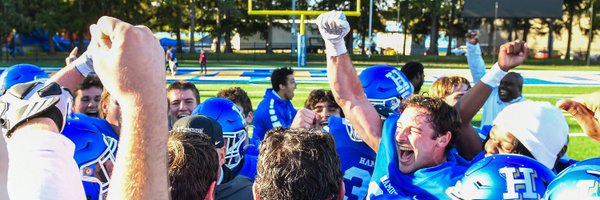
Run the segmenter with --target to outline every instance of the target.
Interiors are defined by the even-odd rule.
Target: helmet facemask
[[[86,190],[99,190],[98,199],[105,199],[108,189],[115,159],[115,155],[117,146],[117,141],[110,137],[103,135],[103,140],[107,147],[101,155],[96,159],[84,164],[80,166],[80,172],[82,177],[82,181],[91,183],[97,189],[89,188],[87,186],[91,184],[83,184],[86,185]]]
[[[244,128],[240,130],[235,132],[223,132],[223,138],[226,142],[227,145],[226,150],[225,161],[225,165],[230,169],[236,168],[241,161],[243,157],[243,152],[242,148],[246,142],[247,132]]]
[[[402,99],[399,97],[389,97],[391,98],[383,99],[367,99],[374,105],[378,105],[383,106],[387,108],[389,108],[397,112],[398,112],[400,107],[402,104]]]

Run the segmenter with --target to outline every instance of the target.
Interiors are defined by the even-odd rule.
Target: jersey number
[[[366,196],[371,175],[368,171],[360,168],[355,167],[351,167],[344,172],[344,182],[346,186],[346,193],[343,200],[361,200]],[[347,187],[351,185],[351,188]]]

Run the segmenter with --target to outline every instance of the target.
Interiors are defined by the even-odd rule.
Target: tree
[[[594,35],[598,34],[600,31],[600,19],[596,17],[598,12],[600,11],[600,3],[599,3],[594,0],[589,0],[591,1],[586,2],[586,5],[584,9],[585,10],[589,12],[584,12],[588,19],[588,21],[580,20],[579,21],[579,26],[585,34],[592,37],[588,37],[588,42],[586,56],[586,60],[589,60],[591,55],[591,44],[593,43]]]
[[[11,33],[13,29],[19,30],[23,30],[30,29],[31,25],[31,20],[24,15],[19,11],[23,9],[23,1],[15,0],[2,0],[0,3],[0,20],[0,37],[0,48],[3,47],[6,36]],[[7,60],[8,58],[8,52],[7,55]]]
[[[48,43],[49,47],[49,53],[54,53],[55,52],[53,36],[59,29],[66,20],[63,13],[67,12],[68,5],[62,1],[46,0],[37,0],[39,1],[35,4],[30,5],[37,7],[33,10],[39,10],[33,18],[35,26],[44,30],[48,33],[48,37],[49,39]]]
[[[153,13],[155,17],[150,21],[149,26],[155,30],[174,32],[176,35],[177,44],[176,45],[176,52],[182,52],[181,34],[181,30],[184,26],[185,22],[184,21],[183,16],[190,16],[185,14],[188,9],[184,9],[186,5],[190,5],[184,0],[160,0],[153,4],[155,13]]]
[[[572,37],[573,19],[576,14],[580,15],[582,11],[583,10],[581,5],[583,0],[564,0],[564,7],[567,9],[564,11],[568,13],[568,17],[566,25],[567,31],[568,31],[567,48],[565,56],[565,60],[570,58],[571,44]]]
[[[250,23],[255,26],[249,29],[254,31],[257,27],[259,29],[256,31],[260,33],[260,37],[266,40],[265,47],[267,53],[273,53],[273,30],[275,27],[284,28],[284,25],[275,21],[275,19],[280,18],[289,19],[289,16],[272,16],[268,15],[266,16],[256,16],[249,18],[253,20],[257,20]],[[291,10],[291,0],[279,0],[277,1],[258,1],[254,2],[254,9],[265,10]]]
[[[446,12],[442,7],[442,0],[424,0],[422,1],[411,1],[411,5],[413,13],[412,18],[410,24],[413,28],[411,33],[413,37],[417,41],[421,40],[421,36],[418,34],[429,34],[430,38],[429,48],[427,51],[427,55],[438,55],[438,42],[440,23],[440,13]],[[413,12],[415,11],[421,11],[419,12]]]
[[[233,16],[240,16],[241,12],[237,6],[235,0],[223,0],[219,5],[220,10],[224,17],[220,21],[220,26],[221,30],[224,35],[225,44],[224,53],[232,53],[233,51],[231,41],[232,36],[236,27],[239,23],[241,18],[236,18]]]

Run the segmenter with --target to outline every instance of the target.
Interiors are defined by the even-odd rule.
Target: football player
[[[277,127],[266,133],[267,136],[260,146],[259,163],[257,170],[256,180],[253,186],[254,200],[267,199],[322,199],[339,200],[343,199],[344,190],[340,168],[340,160],[335,150],[334,138],[330,134],[314,129],[298,129]]]
[[[167,89],[167,97],[169,104],[169,120],[174,123],[176,120],[186,116],[189,116],[196,107],[200,102],[200,95],[198,90],[194,84],[190,82],[184,81],[177,81],[169,85]]]
[[[344,173],[345,198],[350,199],[364,199],[367,193],[368,184],[374,169],[375,159],[375,153],[359,136],[346,118],[341,117],[341,109],[335,102],[333,95],[330,91],[318,90],[313,90],[309,95],[304,107],[311,110],[317,115],[314,123],[316,128],[320,128],[319,124],[325,124],[324,131],[331,133],[334,137],[336,144],[336,148],[341,160],[341,169]],[[377,65],[363,70],[359,76],[362,86],[368,99],[378,110],[382,118],[385,118],[391,114],[398,113],[402,106],[402,101],[408,98],[414,91],[411,83],[401,71],[391,66]],[[303,110],[298,113],[304,113],[307,112]],[[301,120],[305,117],[299,117]]]
[[[110,177],[114,165],[117,148],[117,142],[114,138],[106,136],[90,123],[76,117],[68,118],[62,134],[71,140],[75,145],[75,149],[74,158],[77,163],[87,198],[90,200],[99,200],[106,199],[110,181]]]
[[[222,127],[223,148],[218,149],[221,160],[223,164],[220,170],[223,178],[217,183],[216,192],[217,199],[244,199],[251,198],[252,194],[251,189],[251,185],[256,175],[257,156],[249,156],[244,154],[244,147],[248,144],[245,120],[242,113],[236,104],[229,100],[224,98],[208,98],[195,109],[192,115],[203,115],[215,119]]]
[[[293,69],[286,67],[273,70],[271,77],[271,82],[272,88],[267,89],[265,93],[264,98],[259,104],[256,110],[253,123],[254,127],[252,137],[259,141],[263,141],[265,132],[275,127],[281,126],[289,128],[297,111],[294,107],[291,101],[294,96],[294,91],[296,88],[296,82],[293,73],[294,73]]]
[[[368,198],[386,194],[394,195],[398,198],[433,198],[446,195],[439,188],[445,188],[454,184],[462,175],[467,166],[460,166],[447,155],[452,146],[459,140],[467,140],[469,145],[474,144],[469,140],[481,141],[478,136],[462,138],[457,137],[461,125],[458,112],[440,99],[417,96],[411,98],[406,102],[401,116],[391,115],[383,123],[377,111],[365,95],[345,47],[344,36],[351,30],[342,12],[334,11],[319,15],[317,19],[319,30],[325,42],[328,66],[328,75],[330,84],[336,100],[361,138],[377,153],[375,168],[368,191]],[[511,48],[519,44],[512,43],[502,48]],[[512,68],[512,64],[505,66]]]

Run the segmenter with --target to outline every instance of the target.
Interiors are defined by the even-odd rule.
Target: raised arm
[[[456,106],[459,112],[462,121],[461,128],[462,135],[459,137],[457,149],[461,156],[470,160],[482,150],[483,150],[483,145],[476,131],[471,124],[472,119],[481,108],[489,96],[493,89],[499,85],[500,81],[507,73],[511,69],[523,63],[526,59],[529,50],[525,42],[521,41],[514,41],[505,44],[500,47],[498,62],[493,66],[491,70],[482,77],[480,82],[477,82],[474,87],[469,90],[459,101]]]
[[[336,101],[340,106],[353,127],[359,134],[362,139],[376,152],[378,149],[379,143],[381,136],[382,122],[373,105],[369,102],[364,93],[362,86],[345,47],[344,36],[349,32],[350,28],[343,13],[339,11],[330,11],[330,12],[322,14],[317,18],[317,22],[321,35],[325,42],[327,58],[327,73],[330,86]]]
[[[148,28],[144,26],[134,26],[111,17],[101,17],[96,24],[89,27],[93,37],[87,52],[92,54],[95,70],[108,92],[119,101],[122,117],[122,124],[119,148],[112,176],[110,189],[107,196],[111,199],[168,199],[167,154],[167,145],[168,131],[167,122],[166,89],[166,77],[164,69],[164,52],[159,43]]]
[[[480,79],[484,76],[485,72],[485,63],[482,56],[480,45],[478,41],[478,37],[476,32],[470,32],[466,34],[466,40],[467,40],[466,44],[467,48],[466,55],[468,65],[471,72],[474,84],[480,81]]]

